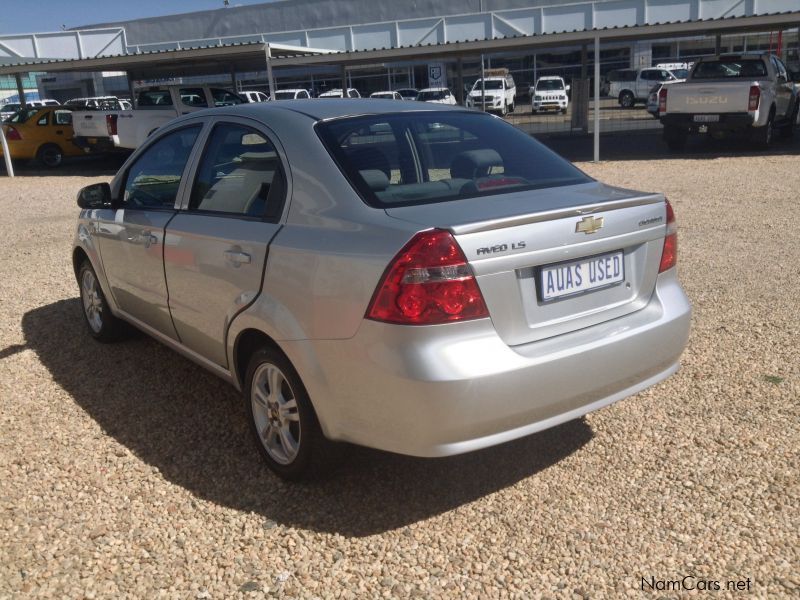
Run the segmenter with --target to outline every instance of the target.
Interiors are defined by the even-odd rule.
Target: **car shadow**
[[[600,161],[655,160],[679,160],[683,159],[710,160],[727,157],[783,156],[800,155],[800,130],[793,138],[785,139],[776,137],[768,150],[757,148],[750,140],[737,138],[718,140],[706,136],[696,135],[690,136],[684,151],[670,151],[663,139],[661,130],[655,131],[639,131],[617,132],[600,136]],[[570,135],[534,136],[544,144],[563,157],[573,162],[587,162],[593,160],[593,144],[591,135]]]
[[[143,334],[119,344],[100,344],[91,339],[85,327],[77,297],[40,307],[23,315],[22,324],[26,346],[36,353],[53,378],[102,429],[141,460],[156,468],[167,480],[210,502],[262,515],[266,529],[281,524],[350,536],[366,536],[402,527],[445,512],[512,485],[547,468],[582,448],[593,436],[585,420],[577,420],[538,434],[482,451],[450,458],[418,459],[346,445],[338,466],[322,479],[301,483],[286,483],[273,476],[263,463],[250,436],[240,397],[232,387]]]

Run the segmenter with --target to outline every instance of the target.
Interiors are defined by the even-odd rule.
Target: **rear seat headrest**
[[[504,165],[502,159],[498,152],[492,149],[480,149],[478,150],[465,151],[459,154],[454,158],[451,164],[450,171],[451,177],[455,179],[473,179],[487,175],[491,167]]]
[[[359,173],[372,191],[384,191],[390,186],[390,180],[382,170],[374,169],[368,169],[364,170],[360,170]]]

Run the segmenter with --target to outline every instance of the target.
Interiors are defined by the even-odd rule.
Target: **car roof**
[[[426,88],[419,90],[420,93],[424,92],[445,91],[449,91],[449,88],[445,87],[438,87],[436,88]]]
[[[414,106],[407,106],[392,102],[388,103],[384,100],[364,98],[357,99],[351,98],[343,98],[324,101],[309,99],[286,100],[274,103],[252,103],[233,106],[208,109],[203,111],[190,113],[187,117],[205,115],[218,115],[224,113],[232,115],[238,115],[258,119],[280,114],[280,111],[290,111],[304,115],[316,121],[347,117],[399,113],[446,111],[472,112],[465,108],[456,106],[438,105],[427,105],[423,103],[408,103]]]
[[[547,76],[543,76],[539,77],[539,80],[563,80],[563,77],[554,75],[549,75]]]

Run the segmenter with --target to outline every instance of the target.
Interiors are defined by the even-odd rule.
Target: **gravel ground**
[[[797,597],[800,593],[798,447],[800,237],[796,223],[800,143],[794,142],[767,156],[732,157],[711,148],[689,159],[622,160],[581,166],[592,175],[613,184],[666,192],[675,206],[680,228],[680,275],[696,311],[682,370],[664,383],[576,422],[503,446],[451,459],[417,460],[357,448],[328,480],[300,485],[281,483],[260,465],[233,389],[145,336],[114,346],[98,346],[85,333],[69,258],[77,189],[107,176],[109,170],[81,163],[52,176],[26,169],[17,180],[0,179],[0,341],[0,598],[39,596],[66,598],[381,597],[677,597],[674,591],[642,591],[642,578],[714,580],[724,588],[710,596]],[[725,592],[727,580],[750,582],[750,592]],[[615,142],[636,156],[627,138]]]

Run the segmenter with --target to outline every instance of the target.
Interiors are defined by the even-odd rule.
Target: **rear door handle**
[[[249,264],[251,261],[251,257],[249,254],[239,251],[232,250],[228,250],[224,252],[227,261],[233,264],[233,266],[237,267],[242,264]]]

